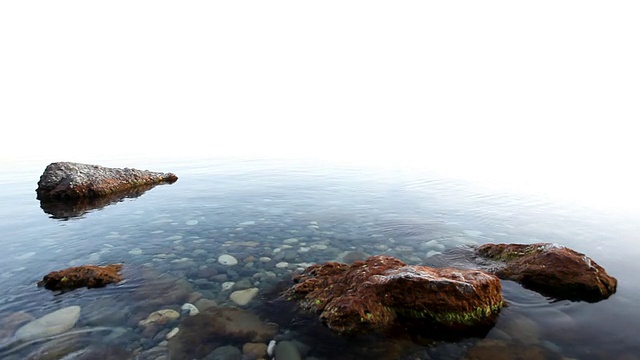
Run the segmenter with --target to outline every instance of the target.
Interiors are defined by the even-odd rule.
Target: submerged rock
[[[255,342],[264,343],[274,337],[278,330],[277,325],[262,322],[258,316],[247,311],[231,307],[218,307],[207,309],[194,316],[187,317],[180,325],[180,332],[174,337],[169,340],[168,347],[171,359],[184,359],[203,358],[222,345],[233,343],[242,344],[249,342]]]
[[[238,305],[243,306],[248,304],[259,292],[259,288],[249,288],[249,289],[234,291],[230,296],[231,300]]]
[[[281,341],[276,344],[275,350],[275,358],[285,360],[301,360],[302,358],[299,351],[294,343],[290,341]]]
[[[14,330],[27,323],[31,321],[35,320],[35,317],[23,311],[19,311],[6,316],[0,318],[0,339],[4,339],[8,338],[13,334]]]
[[[172,309],[160,309],[162,310],[155,311],[149,314],[147,318],[139,321],[138,325],[143,327],[154,324],[158,324],[163,325],[175,320],[180,317],[180,313]]]
[[[81,309],[80,306],[70,306],[58,310],[30,322],[18,329],[14,337],[18,340],[26,341],[64,333],[72,328],[76,323],[79,318]]]
[[[486,244],[479,247],[477,253],[482,256],[497,261],[498,266],[494,273],[502,279],[511,280],[518,282],[526,287],[557,298],[595,302],[609,297],[616,291],[617,280],[607,274],[605,270],[594,261],[586,255],[560,245],[548,243],[537,243],[535,244]]]
[[[87,265],[51,272],[43,277],[43,280],[38,282],[38,286],[43,286],[47,289],[52,290],[71,290],[82,287],[92,288],[103,287],[111,283],[116,283],[122,280],[119,273],[122,268],[123,264],[110,264],[112,265],[102,266]]]
[[[226,345],[217,348],[204,358],[203,360],[242,360],[242,354],[240,350],[236,347],[230,345]]]
[[[462,359],[465,360],[482,360],[486,359],[505,360],[519,360],[523,359],[532,360],[559,360],[564,357],[543,347],[535,345],[523,345],[523,344],[492,339],[483,339],[469,349]]]
[[[170,173],[163,173],[124,168],[110,168],[94,165],[69,162],[56,162],[47,166],[38,183],[37,198],[42,201],[74,200],[86,198],[99,198],[123,192],[135,188],[164,183],[172,183],[177,181],[177,175]]]
[[[295,285],[284,292],[284,296],[297,302],[302,308],[319,314],[320,318],[329,328],[338,333],[362,333],[370,331],[386,331],[405,322],[417,322],[435,332],[462,331],[480,327],[492,326],[499,311],[503,305],[500,282],[497,277],[479,270],[464,270],[449,268],[436,269],[425,266],[410,266],[397,259],[384,256],[372,256],[363,261],[356,261],[350,266],[342,263],[332,262],[310,266],[301,274],[294,277]]]

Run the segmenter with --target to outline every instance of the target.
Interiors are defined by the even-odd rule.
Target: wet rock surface
[[[96,198],[112,195],[135,188],[164,183],[172,183],[177,181],[177,176],[173,174],[126,168],[111,168],[94,165],[69,162],[56,162],[47,166],[39,181],[36,191],[38,199],[42,201],[77,200],[77,199]]]
[[[593,302],[608,298],[616,291],[617,280],[606,273],[605,269],[586,255],[560,245],[548,243],[537,243],[535,244],[485,244],[477,248],[478,255],[497,261],[497,266],[493,272],[502,279],[511,280],[518,282],[526,287],[557,298],[573,300],[581,300]]]
[[[322,322],[335,332],[342,334],[390,331],[404,322],[410,323],[416,320],[424,329],[434,333],[451,331],[459,333],[476,328],[491,326],[503,304],[500,281],[497,277],[478,270],[466,270],[447,268],[438,269],[425,266],[410,266],[395,258],[384,256],[372,256],[363,261],[356,261],[351,266],[335,262],[313,265],[305,269],[303,273],[294,277],[296,284],[283,293],[286,298],[297,301],[301,308],[318,314]]]
[[[83,287],[92,288],[103,287],[109,284],[118,282],[122,280],[120,273],[123,264],[112,264],[105,266],[85,265],[52,272],[44,276],[42,281],[38,281],[38,286],[44,286],[46,289],[67,291]]]

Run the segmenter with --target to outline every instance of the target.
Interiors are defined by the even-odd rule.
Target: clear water
[[[466,246],[490,242],[513,243],[556,242],[589,255],[619,281],[618,292],[609,299],[596,303],[561,301],[547,298],[509,282],[503,282],[505,297],[509,304],[487,336],[515,349],[543,348],[549,358],[603,359],[638,359],[640,324],[640,251],[636,245],[640,227],[637,217],[606,213],[509,194],[491,193],[469,184],[422,175],[325,166],[316,164],[259,161],[183,160],[123,166],[175,172],[180,178],[175,184],[155,187],[137,198],[131,198],[67,219],[57,219],[44,212],[35,197],[36,184],[47,163],[1,164],[0,227],[2,254],[0,265],[0,324],[19,310],[38,317],[65,306],[80,305],[83,312],[72,332],[23,344],[12,340],[13,331],[0,332],[0,358],[91,358],[86,349],[96,349],[115,358],[145,358],[146,351],[158,345],[143,337],[136,323],[151,312],[163,308],[179,308],[182,304],[163,299],[156,285],[174,281],[182,291],[200,293],[222,305],[232,305],[228,292],[221,289],[222,280],[237,281],[247,278],[266,295],[291,272],[310,263],[339,259],[349,252],[392,255],[410,264],[446,263],[448,258],[438,254]],[[330,333],[312,336],[279,314],[268,314],[265,297],[256,297],[246,308],[278,323],[281,337],[299,340],[309,346],[309,358],[366,358],[459,359],[481,339],[469,338],[450,341],[410,342],[334,338]],[[124,263],[124,282],[101,289],[82,289],[59,295],[34,285],[48,272],[82,264],[103,264]],[[215,262],[221,254],[231,254],[241,262],[228,268]],[[274,266],[283,260],[290,264],[285,269]],[[210,269],[223,276],[212,279]],[[258,279],[254,273],[272,274]],[[261,263],[260,257],[268,257],[273,260]]]

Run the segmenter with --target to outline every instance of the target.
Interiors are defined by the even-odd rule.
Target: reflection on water
[[[90,198],[81,198],[62,201],[40,200],[40,206],[44,212],[50,214],[52,218],[64,220],[68,220],[74,218],[79,217],[92,210],[97,210],[116,203],[121,202],[126,199],[131,199],[139,197],[149,190],[156,186],[156,184],[152,185],[146,185],[140,186],[105,196]]]
[[[633,259],[640,255],[634,243],[639,229],[636,220],[523,198],[480,192],[465,184],[424,177],[302,165],[259,162],[162,164],[182,178],[170,187],[159,187],[141,197],[120,199],[120,205],[104,207],[76,221],[57,222],[43,215],[32,194],[42,168],[27,169],[11,178],[0,197],[3,260],[0,264],[0,359],[80,358],[156,359],[171,352],[181,333],[167,341],[168,334],[184,321],[185,316],[149,327],[139,325],[153,312],[164,309],[180,310],[186,302],[201,308],[237,306],[278,325],[277,340],[297,342],[303,358],[435,359],[484,358],[496,353],[539,354],[540,358],[633,359],[640,351],[635,335],[640,328],[640,285],[635,275],[640,267]],[[339,338],[312,318],[299,314],[277,300],[278,290],[291,274],[311,263],[338,260],[348,261],[377,254],[394,256],[412,265],[473,267],[468,255],[470,247],[489,242],[518,243],[556,242],[589,255],[619,281],[618,292],[609,299],[593,304],[550,299],[510,281],[503,281],[503,292],[509,306],[501,312],[496,325],[484,336],[445,341],[422,338],[418,333],[401,340],[381,337]],[[124,282],[99,289],[80,289],[64,294],[50,293],[34,284],[50,271],[76,265],[122,263]],[[72,305],[82,306],[81,314],[72,331],[25,342],[15,341],[14,332],[31,320]],[[258,288],[259,295],[241,307],[230,298],[232,292]],[[226,335],[223,351],[240,351],[252,341]],[[221,255],[234,256],[235,266],[218,261]]]

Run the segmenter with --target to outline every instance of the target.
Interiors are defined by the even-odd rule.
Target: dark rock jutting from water
[[[402,326],[404,322],[413,323],[418,322],[425,330],[433,333],[450,332],[461,334],[473,329],[492,327],[503,304],[500,280],[493,275],[477,270],[465,270],[449,268],[438,269],[425,266],[410,266],[395,258],[384,256],[372,256],[363,261],[356,261],[350,266],[342,263],[332,262],[310,266],[301,274],[294,277],[296,284],[284,292],[284,297],[296,301],[302,309],[319,314],[320,320],[338,334],[352,334],[374,332],[383,333]]]
[[[83,287],[92,288],[103,287],[109,284],[120,282],[122,278],[119,273],[122,268],[123,264],[110,264],[112,265],[102,266],[87,265],[51,272],[43,277],[43,280],[39,281],[37,285],[42,286],[50,290],[58,290],[67,291]]]
[[[64,201],[111,196],[135,188],[164,183],[172,183],[178,180],[174,173],[164,173],[139,170],[127,168],[110,168],[94,165],[69,162],[56,162],[47,166],[38,183],[37,198],[42,201]]]
[[[604,269],[586,255],[560,245],[549,243],[537,243],[535,244],[486,244],[481,246],[476,250],[479,255],[496,261],[498,265],[493,273],[502,279],[515,281],[528,288],[556,298],[594,302],[608,298],[616,291],[617,280],[606,273]]]

